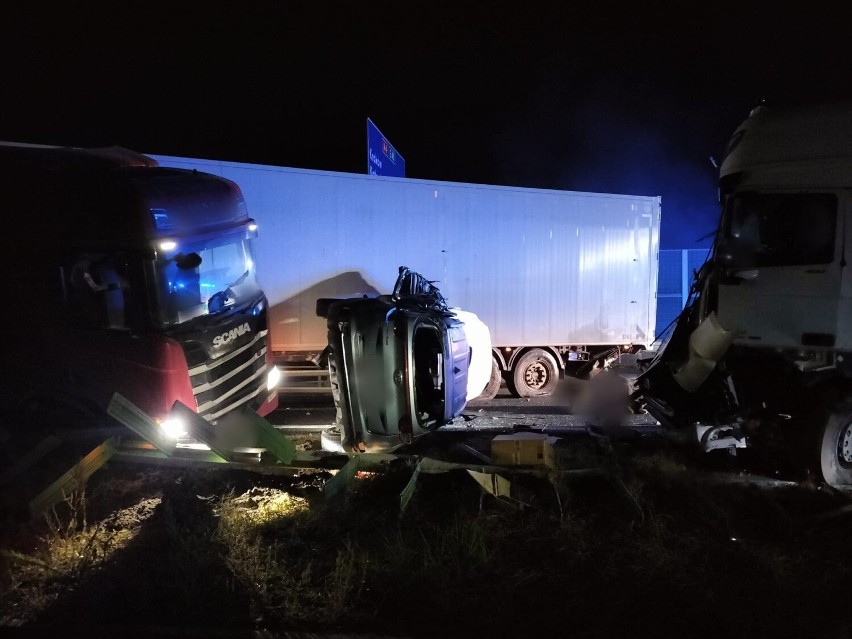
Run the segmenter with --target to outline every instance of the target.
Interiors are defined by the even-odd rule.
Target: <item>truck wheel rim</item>
[[[852,465],[852,420],[846,424],[841,433],[838,442],[838,457],[841,462],[848,465]]]
[[[537,390],[540,389],[546,385],[548,380],[548,372],[546,367],[540,362],[534,362],[525,369],[524,378],[526,384],[529,388]]]

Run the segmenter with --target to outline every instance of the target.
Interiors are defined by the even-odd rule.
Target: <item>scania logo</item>
[[[247,332],[251,332],[251,328],[248,322],[213,338],[213,347],[220,347],[234,340],[243,335]]]

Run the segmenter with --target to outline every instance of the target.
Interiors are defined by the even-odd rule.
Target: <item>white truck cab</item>
[[[852,109],[839,106],[819,109],[805,108],[778,110],[758,106],[734,133],[720,171],[720,194],[724,208],[715,258],[726,275],[718,281],[717,317],[723,327],[734,332],[735,345],[784,350],[803,370],[837,365],[836,354],[852,350],[852,274],[846,266],[852,231],[849,189],[852,185]]]
[[[704,449],[758,448],[795,466],[819,473],[833,486],[852,486],[852,274],[848,255],[852,246],[852,104],[836,104],[805,107],[757,107],[732,135],[720,168],[719,191],[722,213],[712,258],[697,274],[694,301],[687,306],[665,347],[640,380],[649,411],[675,426],[694,426]]]

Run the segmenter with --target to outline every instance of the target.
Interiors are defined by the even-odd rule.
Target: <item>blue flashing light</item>
[[[161,230],[173,229],[174,225],[170,219],[168,213],[165,209],[153,208],[151,210],[156,229]]]

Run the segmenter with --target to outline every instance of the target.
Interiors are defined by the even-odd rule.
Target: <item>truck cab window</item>
[[[186,248],[187,253],[168,259],[162,259],[156,263],[159,322],[165,326],[179,325],[200,316],[213,315],[232,309],[242,307],[254,301],[261,292],[256,280],[254,260],[249,240],[240,240],[213,246],[191,246]],[[184,259],[193,254],[196,260]]]
[[[126,311],[130,301],[130,289],[127,277],[127,267],[123,262],[105,254],[81,254],[76,256],[62,269],[65,278],[66,306],[68,314],[79,322],[93,327],[123,329],[127,327],[127,318]]]
[[[728,199],[725,240],[722,253],[728,266],[737,267],[787,266],[831,263],[834,259],[837,207],[837,198],[834,194],[818,193],[741,193]]]

